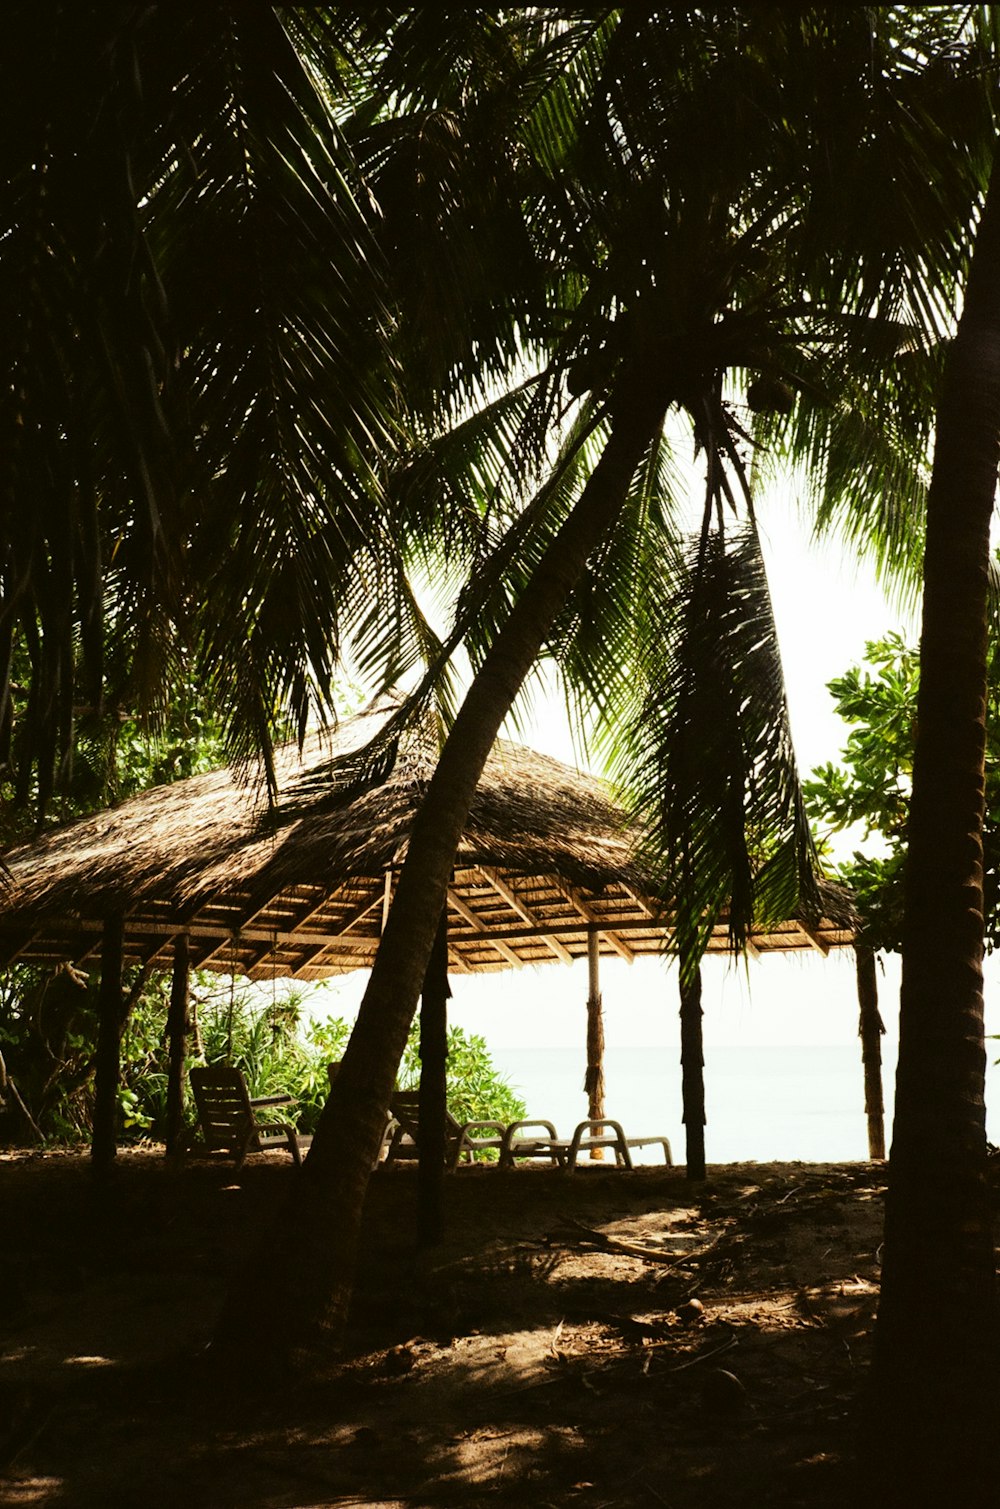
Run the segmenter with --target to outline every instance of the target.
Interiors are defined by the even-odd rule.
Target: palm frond
[[[80,663],[92,704],[105,672],[104,586],[113,583],[123,596],[114,620],[132,635],[131,695],[150,704],[162,695],[170,641],[198,644],[231,728],[231,754],[249,758],[313,707],[326,708],[340,656],[338,603],[359,551],[391,557],[392,526],[380,490],[379,468],[397,441],[397,404],[377,246],[368,229],[368,203],[314,70],[304,66],[272,6],[233,10],[212,0],[174,15],[163,8],[50,6],[37,22],[18,4],[4,108],[10,112],[1,196],[0,282],[16,376],[4,393],[13,443],[4,510],[4,609],[25,635],[29,616],[40,630],[35,663],[46,682],[20,742],[21,758],[50,768],[66,751],[73,690],[52,691]]]
[[[683,547],[687,515],[687,477],[677,464],[673,439],[664,433],[635,478],[617,527],[594,557],[549,638],[549,653],[560,669],[566,685],[571,720],[581,745],[612,761],[620,729],[633,715],[647,659],[657,652],[661,624],[654,608],[670,581],[677,591],[687,572]]]
[[[832,314],[811,317],[808,336],[788,339],[774,372],[798,396],[790,414],[760,412],[746,415],[757,447],[754,465],[762,476],[773,462],[800,465],[814,502],[817,534],[836,532],[855,550],[873,561],[881,576],[912,583],[918,573],[923,541],[931,419],[940,370],[940,346],[929,342],[914,324]]]
[[[619,756],[617,778],[627,788],[643,832],[647,858],[658,867],[664,897],[676,901],[676,938],[682,973],[690,975],[699,963],[711,926],[726,914],[734,951],[744,946],[750,926],[819,907],[814,852],[799,788],[766,577],[755,532],[722,538],[715,531],[690,551],[687,582],[664,598],[656,655],[647,663],[646,695]]]

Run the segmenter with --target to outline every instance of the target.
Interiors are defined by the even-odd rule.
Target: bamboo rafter
[[[518,897],[513,889],[493,869],[482,867],[480,872],[501,898],[526,922],[542,929],[543,925],[537,915]],[[543,931],[542,935],[546,944],[556,956],[566,963],[572,962],[573,955],[556,937]]]

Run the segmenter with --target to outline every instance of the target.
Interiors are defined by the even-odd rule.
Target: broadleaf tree
[[[917,720],[920,652],[900,632],[890,632],[867,645],[863,664],[851,667],[828,684],[838,714],[851,728],[838,762],[829,762],[813,771],[802,787],[808,810],[821,833],[858,832],[858,848],[837,866],[837,875],[852,892],[869,942],[878,951],[899,952],[902,946],[903,910],[903,872]],[[989,644],[986,722],[986,792],[983,835],[984,867],[985,938],[991,950],[1000,940],[1000,680],[994,622]]]

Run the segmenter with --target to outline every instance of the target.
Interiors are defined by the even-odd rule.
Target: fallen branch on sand
[[[702,1248],[686,1253],[666,1252],[616,1238],[572,1218],[567,1218],[565,1223],[592,1243],[609,1251],[638,1258],[653,1263],[665,1265],[666,1271],[696,1265],[713,1252],[729,1238],[729,1232],[723,1233]]]

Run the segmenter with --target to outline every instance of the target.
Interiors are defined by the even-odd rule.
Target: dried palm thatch
[[[386,781],[358,794],[346,793],[335,763],[365,743],[386,715],[377,708],[342,723],[335,736],[314,734],[301,752],[289,745],[278,755],[279,805],[268,812],[228,768],[152,790],[94,817],[75,822],[5,856],[12,882],[0,893],[0,963],[71,960],[82,966],[98,954],[104,918],[123,912],[127,960],[167,968],[178,936],[187,934],[192,965],[263,979],[290,975],[310,982],[371,964],[417,806],[433,769],[435,750],[426,739],[415,738],[401,748]],[[604,783],[521,746],[500,741],[488,762],[459,851],[449,893],[449,968],[458,973],[587,956],[588,934],[597,932],[601,951],[631,958],[661,952],[671,939],[670,912],[657,904],[633,854],[634,835]],[[831,886],[821,918],[789,921],[752,938],[753,951],[838,947],[853,942],[851,907],[844,894]],[[713,934],[712,952],[728,947],[724,919]]]

